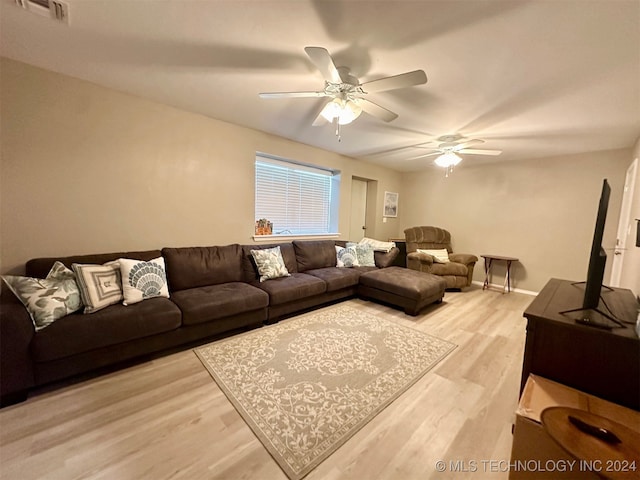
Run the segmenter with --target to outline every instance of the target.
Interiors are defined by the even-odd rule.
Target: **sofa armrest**
[[[433,256],[425,253],[413,252],[407,254],[407,266],[409,269],[426,272],[429,272],[433,264]]]
[[[449,256],[450,261],[463,264],[468,266],[474,264],[478,261],[478,257],[474,255],[468,254],[455,253],[451,253]]]
[[[399,254],[400,250],[396,247],[394,247],[388,252],[374,251],[374,255],[375,261],[376,266],[380,268],[385,268],[391,266]]]
[[[26,309],[11,292],[4,290],[0,298],[0,405],[5,405],[24,400],[28,389],[34,385],[34,374],[32,361],[30,353],[30,345],[35,333],[33,323]]]

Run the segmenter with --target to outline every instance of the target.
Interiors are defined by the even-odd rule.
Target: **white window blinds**
[[[332,223],[332,192],[334,171],[318,168],[258,155],[255,164],[255,219],[266,219],[272,223],[274,235],[326,234],[331,232]]]

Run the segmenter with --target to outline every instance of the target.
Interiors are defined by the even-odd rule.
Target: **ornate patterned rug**
[[[310,313],[200,347],[194,351],[225,394],[290,479],[297,480],[306,475],[456,347],[451,343],[416,330],[395,324],[380,317],[343,305]]]

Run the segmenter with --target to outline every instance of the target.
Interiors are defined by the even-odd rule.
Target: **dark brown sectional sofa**
[[[337,268],[335,245],[345,243],[323,240],[267,245],[238,245],[180,248],[54,258],[33,259],[26,263],[26,276],[44,278],[57,259],[70,268],[72,263],[101,264],[120,258],[129,258],[147,261],[162,255],[165,261],[170,298],[153,298],[128,306],[117,304],[91,314],[76,312],[60,319],[36,333],[28,312],[12,292],[4,287],[0,303],[0,400],[3,406],[24,400],[31,388],[175,347],[209,340],[217,336],[274,322],[285,316],[314,307],[358,295],[361,275],[390,266],[398,253],[396,247],[387,253],[375,252],[376,267]],[[273,279],[261,283],[250,250],[267,248],[280,245],[285,264],[291,276]]]

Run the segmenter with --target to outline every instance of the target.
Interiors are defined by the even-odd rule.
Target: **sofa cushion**
[[[337,263],[335,246],[335,242],[330,240],[300,241],[292,241],[295,251],[299,272],[304,272],[308,270],[330,267],[335,267]]]
[[[360,284],[366,287],[376,289],[413,300],[418,302],[436,296],[443,296],[446,286],[446,281],[441,277],[434,275],[404,268],[395,266],[362,274],[360,278]]]
[[[263,308],[268,306],[269,298],[267,294],[259,289],[245,283],[233,282],[223,284],[204,286],[180,291],[173,294],[172,299],[179,307],[183,314],[183,325],[189,325],[198,324]]]
[[[238,243],[226,246],[167,248],[162,248],[162,254],[165,259],[169,287],[172,292],[198,287],[242,281],[242,250]]]
[[[266,292],[269,296],[269,305],[275,305],[282,304],[325,293],[327,286],[325,282],[319,278],[311,275],[299,273],[294,273],[290,275],[292,276],[279,278],[260,283],[258,280],[251,283]]]
[[[466,277],[468,273],[468,269],[466,265],[454,262],[448,262],[446,263],[433,263],[430,273],[437,275],[448,276],[446,275],[458,276],[462,276]]]
[[[84,352],[176,329],[181,325],[181,311],[171,300],[159,297],[128,306],[120,304],[114,305],[88,315],[77,313],[62,318],[41,331],[34,338],[32,344],[33,357],[36,362],[42,362],[70,356]]]
[[[305,273],[321,279],[327,284],[327,292],[335,291],[354,286],[358,284],[360,275],[365,272],[356,268],[350,268],[328,267],[328,268],[309,270]]]

